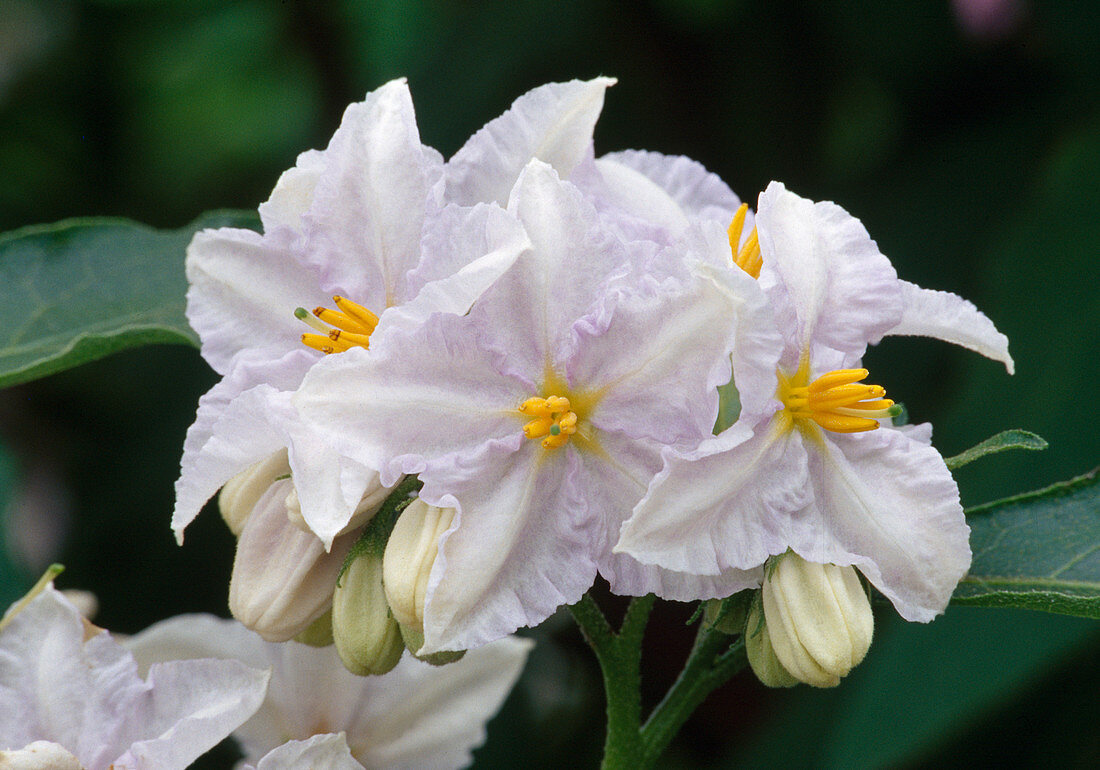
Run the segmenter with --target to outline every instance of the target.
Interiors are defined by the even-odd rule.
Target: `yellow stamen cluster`
[[[892,400],[884,398],[885,388],[860,382],[869,375],[867,369],[849,369],[832,371],[807,384],[809,367],[804,364],[793,377],[787,378],[780,373],[779,399],[785,404],[787,413],[797,421],[811,420],[822,428],[838,433],[850,433],[874,430],[879,427],[878,419],[895,416],[901,411]]]
[[[295,309],[295,316],[321,333],[306,333],[301,335],[301,340],[306,346],[326,354],[342,352],[354,346],[369,347],[369,338],[378,323],[378,317],[368,309],[344,297],[334,295],[333,300],[339,311],[321,307],[314,308],[312,315],[302,307]]]
[[[728,229],[728,236],[734,263],[753,278],[759,278],[762,260],[757,230],[754,226],[744,245],[739,248],[742,233],[748,209],[748,204],[742,204],[735,214]]]
[[[518,410],[521,414],[536,417],[523,426],[524,435],[530,439],[544,437],[541,444],[544,449],[553,449],[563,446],[577,430],[578,415],[573,412],[568,398],[553,395],[545,398],[533,397],[528,399],[521,404]]]

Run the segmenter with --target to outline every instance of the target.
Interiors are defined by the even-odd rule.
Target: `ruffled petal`
[[[337,450],[368,467],[378,467],[385,486],[392,486],[402,474],[422,471],[424,459],[471,452],[488,440],[509,437],[514,449],[522,439],[523,417],[515,410],[531,394],[533,385],[495,373],[494,358],[467,329],[470,319],[436,314],[411,334],[391,334],[369,352],[355,348],[320,362],[309,373],[293,400],[304,420],[332,442]]]
[[[323,151],[311,150],[299,154],[294,167],[283,172],[276,184],[268,200],[259,206],[259,212],[265,233],[282,226],[297,231],[301,229],[301,217],[309,208],[312,203],[314,190],[325,165]]]
[[[730,352],[734,345],[732,320],[748,300],[740,291],[757,294],[761,306],[764,298],[748,276],[739,286],[729,272],[696,277],[686,286],[669,279],[658,294],[628,297],[617,303],[607,329],[578,328],[577,352],[565,367],[568,380],[603,394],[590,419],[596,428],[609,428],[634,437],[646,436],[665,444],[696,444],[712,431],[718,408],[717,387],[730,379]]]
[[[669,451],[664,452],[664,465],[624,526],[615,551],[629,554],[639,561],[675,571],[715,576],[729,569],[751,570],[763,564],[768,556],[785,551],[789,544],[790,515],[813,500],[808,478],[806,454],[799,435],[764,422],[755,433],[741,421],[718,436],[703,443],[695,452],[684,455]]]
[[[601,77],[588,81],[553,83],[538,87],[518,98],[507,111],[475,133],[446,165],[447,198],[464,206],[480,202],[495,202],[504,205],[522,169],[535,157],[549,164],[565,179],[583,157],[592,140],[594,126],[602,109],[606,88],[615,83],[614,79]]]
[[[294,389],[316,358],[310,351],[300,348],[273,362],[241,361],[200,400],[195,422],[187,431],[181,463],[181,475],[176,484],[176,502],[172,523],[178,541],[182,543],[183,531],[210,498],[233,476],[288,445],[270,418],[270,401],[280,389]],[[266,383],[256,393],[249,392],[261,383]]]
[[[517,451],[501,444],[489,444],[474,457],[455,457],[448,467],[429,467],[420,477],[425,483],[420,495],[428,504],[457,509],[452,529],[440,539],[439,552],[428,581],[424,615],[424,652],[475,647],[504,636],[522,626],[537,625],[563,604],[574,603],[591,586],[597,569],[593,552],[601,527],[587,501],[588,490],[578,488],[579,456],[571,446],[548,452],[533,440]]]
[[[302,219],[306,237],[304,248],[308,259],[319,270],[319,285],[332,294],[344,294],[377,313],[409,299],[405,276],[420,261],[420,241],[433,180],[440,171],[435,168],[436,156],[425,152],[419,137],[411,97],[405,80],[394,80],[368,94],[364,102],[349,106],[325,153],[325,169],[316,183],[311,207]]]
[[[952,293],[922,288],[906,281],[900,281],[902,293],[903,313],[900,322],[886,333],[893,335],[912,335],[932,337],[965,347],[1004,364],[1009,374],[1014,374],[1014,362],[1008,351],[1008,338],[996,329],[991,320],[977,309],[971,302]]]
[[[719,221],[723,226],[728,226],[741,201],[721,178],[710,172],[700,163],[684,156],[672,156],[646,151],[629,150],[605,155],[596,161],[596,166],[604,176],[610,193],[621,207],[639,216],[674,227],[678,222],[685,226],[688,220],[706,219]],[[645,179],[665,196],[656,195],[648,185],[640,184]],[[753,224],[751,219],[745,223],[745,232],[751,231]]]
[[[344,733],[333,734],[329,733],[314,736],[304,741],[290,741],[264,755],[256,765],[245,765],[245,770],[297,770],[306,766],[312,770],[362,770],[363,766],[351,755]]]
[[[472,760],[471,750],[486,741],[485,725],[496,713],[518,679],[533,645],[526,639],[506,638],[469,651],[460,661],[441,667],[433,667],[408,656],[389,674],[377,680],[378,686],[371,689],[358,718],[348,728],[349,740],[357,757],[368,767],[454,768],[467,766]]]
[[[248,230],[223,229],[196,232],[187,250],[186,271],[190,287],[187,294],[187,318],[202,340],[202,355],[216,371],[225,375],[237,355],[244,354],[256,360],[275,360],[300,347],[300,336],[304,328],[294,315],[295,307],[320,305],[327,299],[320,289],[315,271],[300,262],[287,239],[285,230],[264,236]]]
[[[383,315],[375,333],[379,338],[395,325],[408,330],[420,324],[432,313],[441,312],[464,315],[476,299],[511,266],[522,252],[530,247],[530,242],[517,219],[495,205],[479,204],[471,209],[449,205],[427,224],[422,245],[422,259],[418,267],[408,275],[409,292],[415,295],[408,303],[388,309]]]
[[[782,184],[773,181],[760,196],[756,222],[763,261],[761,283],[770,290],[777,289],[775,300],[778,327],[788,330],[788,359],[784,364],[795,369],[799,356],[810,348],[811,341],[859,358],[869,342],[876,342],[901,320],[901,292],[896,272],[859,221],[832,202],[812,202],[786,190]]]
[[[824,437],[810,454],[810,474],[817,502],[800,514],[792,532],[791,547],[808,561],[854,565],[888,598],[906,620],[926,622],[941,613],[970,564],[969,533],[955,483],[936,449],[889,428],[862,434]]]

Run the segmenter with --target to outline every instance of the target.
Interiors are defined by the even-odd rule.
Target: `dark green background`
[[[325,145],[346,105],[392,77],[409,77],[423,140],[447,155],[518,95],[543,82],[604,74],[617,77],[596,132],[597,152],[635,147],[693,156],[718,173],[747,201],[774,178],[806,197],[835,200],[861,219],[904,278],[974,300],[1009,335],[1019,374],[939,342],[893,338],[867,356],[874,380],[907,405],[912,419],[936,424],[935,443],[948,456],[1003,428],[1024,427],[1049,439],[1050,450],[991,457],[957,472],[965,503],[974,504],[1064,479],[1097,466],[1100,218],[1100,3],[1022,1],[1019,22],[999,38],[968,35],[947,2],[647,2],[271,1],[6,0],[0,4],[0,230],[77,215],[119,215],[174,228],[213,208],[255,208],[301,150]],[[870,657],[839,690],[772,693],[743,674],[713,696],[667,757],[668,766],[915,766],[1100,765],[1098,640],[1095,623],[1032,613],[956,608],[928,627],[903,624],[883,606]],[[140,350],[0,393],[2,497],[65,539],[50,556],[69,565],[59,585],[93,589],[102,599],[101,625],[128,633],[175,612],[223,612],[233,541],[213,512],[200,517],[178,549],[168,528],[179,450],[198,397],[215,379],[193,350],[179,347]],[[567,622],[557,617],[537,633],[542,641],[522,684],[492,728],[478,766],[592,764],[600,743],[602,698],[594,665]],[[657,613],[646,660],[655,698],[675,673],[689,640],[686,608],[670,604]],[[0,573],[6,600],[18,594],[39,566],[17,558]]]

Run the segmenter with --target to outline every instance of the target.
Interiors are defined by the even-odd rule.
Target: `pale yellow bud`
[[[332,612],[331,608],[315,620],[307,627],[294,637],[294,641],[314,647],[327,647],[334,643],[332,624]]]
[[[291,482],[287,479],[274,482],[270,494],[252,511],[240,535],[230,584],[229,605],[234,617],[269,641],[276,642],[287,641],[308,628],[312,622],[325,613],[331,605],[333,588],[345,558],[359,534],[353,533],[337,538],[327,554],[320,539],[293,526],[288,519],[283,503]]]
[[[398,624],[390,613],[382,583],[382,557],[368,552],[355,559],[340,578],[333,593],[332,622],[333,635],[339,656],[347,669],[360,676],[385,674],[396,666],[405,648]]]
[[[779,661],[788,672],[802,682],[819,687],[832,687],[863,659],[870,645],[873,632],[873,617],[868,599],[854,567],[809,562],[789,552],[779,558],[764,582],[762,590],[763,609],[771,644]]]
[[[0,768],[7,770],[81,770],[81,765],[77,757],[58,744],[50,741],[36,741],[19,750],[5,751],[0,751]]]
[[[253,465],[235,476],[224,485],[218,497],[219,509],[223,518],[233,534],[239,536],[248,518],[261,498],[280,477],[288,477],[291,471],[286,450],[284,449]]]
[[[394,617],[403,628],[423,635],[424,606],[427,582],[437,555],[439,539],[450,527],[455,513],[454,509],[430,506],[417,498],[400,515],[386,545],[383,563],[383,579],[386,597]]]
[[[759,602],[753,604],[748,615],[744,632],[746,653],[751,668],[761,682],[769,687],[790,687],[800,683],[782,665],[776,656],[770,638],[767,625],[764,621]]]

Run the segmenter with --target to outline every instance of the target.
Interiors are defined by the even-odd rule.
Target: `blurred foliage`
[[[861,219],[906,280],[971,298],[1009,335],[1019,374],[939,342],[894,337],[868,355],[868,368],[916,421],[933,421],[936,445],[949,456],[1006,427],[1033,430],[1051,443],[1043,453],[1005,453],[956,472],[967,506],[1048,485],[1096,467],[1100,414],[1083,399],[1100,379],[1097,262],[1100,247],[1100,61],[1096,41],[1100,4],[1019,0],[1005,30],[980,32],[960,24],[962,0],[915,4],[898,0],[845,0],[824,4],[671,0],[554,2],[550,0],[4,0],[0,10],[0,231],[80,215],[124,216],[162,228],[178,228],[211,208],[254,209],[301,150],[325,145],[346,105],[390,78],[409,77],[424,141],[448,154],[522,92],[542,82],[601,74],[617,76],[596,134],[598,152],[634,147],[691,155],[719,174],[748,201],[774,177],[804,196],[835,200]],[[1065,709],[1094,714],[1100,685],[1096,625],[1075,618],[954,607],[930,627],[901,623],[886,609],[868,660],[838,690],[770,693],[744,675],[712,695],[668,757],[667,767],[766,763],[827,766],[954,766],[991,761],[1100,765],[1096,731],[1074,729]],[[63,495],[33,497],[21,510],[39,510],[45,538],[66,538],[56,557],[69,567],[58,583],[99,593],[102,625],[127,633],[183,610],[223,613],[233,541],[213,512],[199,517],[178,549],[168,527],[180,447],[199,396],[215,379],[195,352],[184,348],[147,348],[0,393],[1,438],[8,451],[0,499],[10,509],[24,479],[46,467]],[[602,722],[598,672],[570,626],[553,620],[536,631],[541,647],[479,756],[479,766],[591,764],[598,752]],[[689,608],[669,603],[658,608],[647,644],[647,674],[654,698],[669,685],[690,645]],[[34,566],[29,563],[0,579],[29,580]]]

